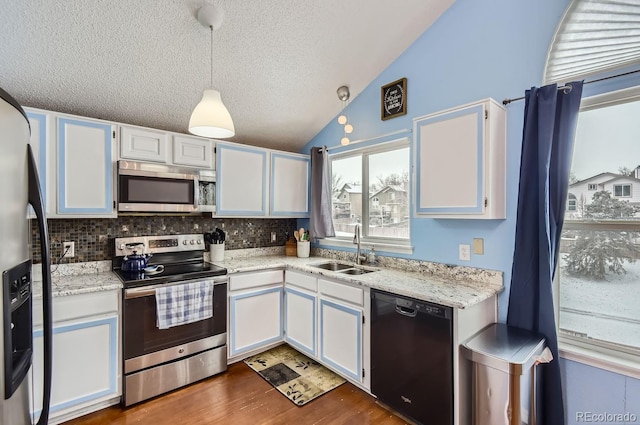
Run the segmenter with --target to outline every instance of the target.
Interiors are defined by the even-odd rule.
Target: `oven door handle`
[[[182,281],[171,285],[167,284],[152,285],[134,288],[125,289],[124,294],[124,299],[131,299],[151,296],[155,296],[155,289],[161,287],[165,287],[182,285],[188,282]],[[213,280],[215,286],[220,284],[227,283],[228,279],[227,277],[221,278],[220,277],[212,279],[200,279],[203,280]],[[188,281],[193,282],[195,281]]]

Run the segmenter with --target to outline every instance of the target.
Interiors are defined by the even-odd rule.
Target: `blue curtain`
[[[525,112],[522,147],[514,256],[508,309],[507,324],[539,333],[545,337],[554,357],[553,362],[541,366],[540,395],[538,402],[538,425],[559,425],[565,423],[564,411],[552,288],[552,283],[557,263],[560,238],[564,217],[575,131],[582,92],[582,82],[573,82],[560,89],[555,84],[528,90],[525,97]]]

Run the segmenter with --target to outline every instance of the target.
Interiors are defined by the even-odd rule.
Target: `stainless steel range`
[[[203,261],[204,239],[202,233],[190,235],[152,236],[115,239],[115,255],[113,261],[113,269],[123,282],[123,332],[124,388],[123,405],[128,406],[227,370],[226,327],[227,269]],[[213,294],[207,293],[213,312],[212,317],[166,328],[161,323],[165,298],[160,304],[156,302],[158,295],[175,292],[176,296],[169,298],[177,298],[194,285],[201,285],[197,288],[212,288]],[[131,257],[140,260],[132,263]]]

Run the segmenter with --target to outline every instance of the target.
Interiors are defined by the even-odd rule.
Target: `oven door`
[[[226,344],[226,320],[227,277],[214,277],[213,312],[213,318],[160,330],[157,326],[157,316],[155,290],[159,285],[125,289],[124,293],[123,330],[124,339],[123,346],[125,365],[125,373],[129,373]],[[184,281],[176,285],[188,283],[194,281]]]

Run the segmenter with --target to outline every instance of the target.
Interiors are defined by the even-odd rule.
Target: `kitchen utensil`
[[[132,244],[125,244],[126,248],[131,249],[133,254],[129,255],[125,255],[122,260],[121,269],[126,272],[140,272],[144,270],[147,266],[148,261],[152,254],[137,254],[137,252],[134,248],[141,246],[144,253],[144,243],[134,243]]]
[[[294,236],[296,240],[296,241],[300,241],[300,238],[298,230],[295,230],[294,232]]]
[[[226,236],[224,231],[219,228],[216,228],[215,231],[217,234],[219,243],[221,243],[225,242]]]
[[[147,274],[156,274],[160,273],[164,271],[164,265],[152,265],[144,268],[144,272]]]
[[[298,231],[299,237],[300,237],[300,241],[302,241],[304,236],[305,230],[302,226]]]

